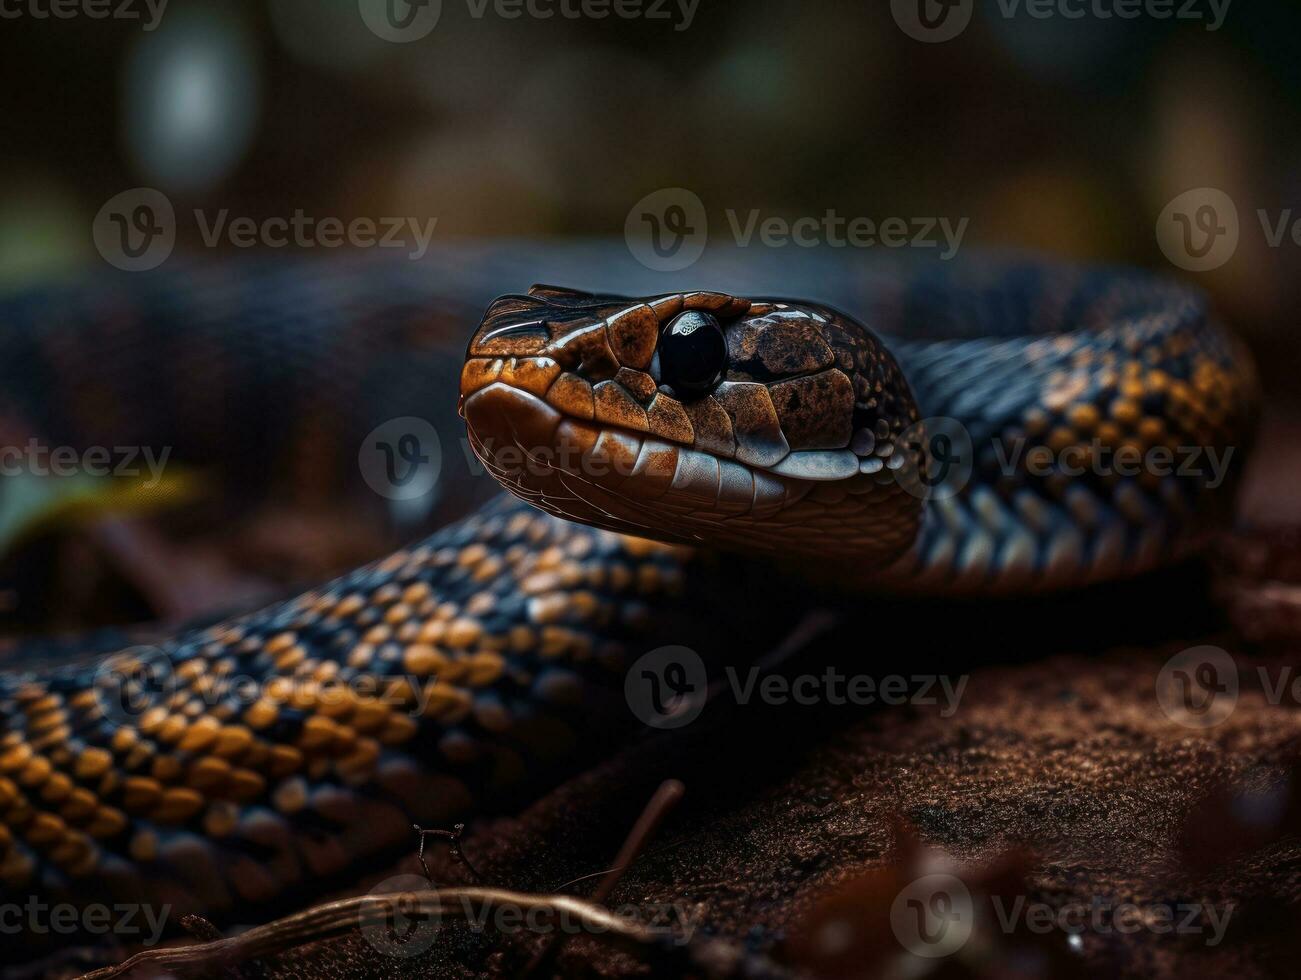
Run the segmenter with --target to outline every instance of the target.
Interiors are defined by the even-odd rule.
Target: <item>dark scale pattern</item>
[[[1136,274],[1012,266],[971,283],[969,273],[942,273],[910,283],[892,311],[884,305],[876,321],[909,378],[923,416],[957,418],[970,435],[975,466],[971,478],[953,498],[931,501],[923,534],[912,554],[889,575],[903,588],[1017,591],[1030,588],[1072,586],[1148,570],[1188,552],[1225,521],[1254,427],[1257,390],[1251,361],[1235,340],[1210,320],[1201,294]]]
[[[285,603],[145,649],[40,674],[0,674],[0,896],[35,894],[80,902],[137,894],[205,915],[259,906],[286,889],[350,871],[359,859],[411,842],[411,822],[445,825],[465,810],[502,796],[552,761],[577,756],[583,734],[633,721],[622,704],[603,714],[600,690],[617,692],[628,641],[646,642],[682,583],[681,557],[670,548],[568,524],[503,500],[411,547]],[[165,665],[148,679],[132,668],[136,662]],[[110,677],[129,677],[130,711],[121,709],[124,688]]]
[[[151,273],[121,273],[110,270],[0,300],[0,440],[20,447],[31,436],[48,445],[149,447],[156,457],[167,449],[169,467],[199,475],[206,495],[246,514],[249,502],[270,499],[293,507],[334,502],[345,496],[378,513],[385,502],[365,488],[355,460],[364,435],[390,418],[411,415],[429,419],[449,448],[463,433],[452,407],[465,336],[496,292],[500,275],[525,275],[533,253],[494,253],[488,258],[468,250],[439,252],[436,264],[423,265],[360,255],[326,261],[263,258],[191,265],[179,256]],[[465,466],[444,468],[440,502],[456,503],[433,516],[440,521],[464,513],[467,501],[478,502]]]

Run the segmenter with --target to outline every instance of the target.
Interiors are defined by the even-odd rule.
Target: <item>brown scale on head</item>
[[[461,407],[474,449],[498,479],[515,494],[552,513],[627,533],[730,550],[882,567],[909,548],[922,516],[922,495],[908,491],[920,468],[916,405],[897,363],[871,331],[842,314],[812,303],[749,299],[713,292],[688,292],[632,300],[536,286],[526,295],[495,300],[469,345],[461,382]]]

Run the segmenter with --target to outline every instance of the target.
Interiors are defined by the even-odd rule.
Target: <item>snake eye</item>
[[[707,312],[689,311],[680,314],[668,323],[661,334],[659,348],[661,379],[682,396],[699,397],[711,390],[719,380],[726,366],[727,348],[722,329],[717,318]]]

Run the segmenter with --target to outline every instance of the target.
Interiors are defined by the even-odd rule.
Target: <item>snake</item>
[[[236,484],[289,483],[310,497],[378,417],[420,410],[459,432],[505,495],[461,488],[479,503],[427,536],[349,573],[261,609],[186,628],[148,647],[11,660],[0,677],[0,903],[139,903],[217,921],[254,922],[333,885],[345,885],[412,843],[412,826],[436,826],[525,799],[638,723],[622,700],[629,663],[658,644],[706,627],[726,637],[729,657],[756,654],[766,577],[857,595],[951,597],[1000,603],[1011,620],[1022,597],[1138,576],[1197,553],[1229,518],[1258,409],[1251,357],[1197,289],[1143,272],[1018,256],[862,270],[851,260],[729,265],[723,276],[751,288],[589,291],[542,285],[484,302],[541,264],[602,290],[602,248],[501,253],[486,250],[443,253],[437,271],[374,262],[196,265],[27,292],[0,302],[6,412],[53,439],[151,439],[187,445],[198,458],[234,457]],[[447,336],[470,337],[463,356],[448,353]]]

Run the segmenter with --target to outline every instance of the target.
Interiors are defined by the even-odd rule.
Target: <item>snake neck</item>
[[[1139,310],[1127,317],[1101,320],[1097,327],[1044,337],[890,341],[927,415],[926,507],[916,540],[904,556],[870,585],[922,594],[1008,594],[1073,588],[1142,574],[1198,553],[1230,520],[1257,422],[1259,395],[1254,363],[1243,345],[1206,316],[1205,307],[1193,294],[1175,293],[1182,301]]]

